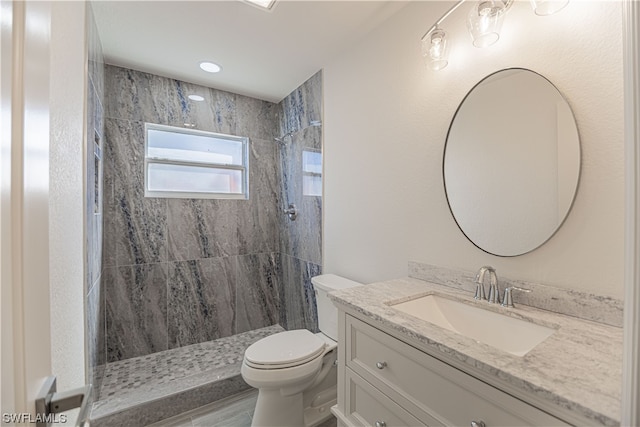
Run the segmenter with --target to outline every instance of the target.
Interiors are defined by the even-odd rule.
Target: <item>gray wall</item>
[[[293,202],[299,210],[298,218],[292,222],[284,215],[279,216],[281,229],[280,250],[281,255],[283,283],[281,298],[284,306],[282,324],[286,329],[305,328],[317,332],[317,318],[315,297],[310,278],[321,273],[322,258],[321,253],[321,239],[322,197],[303,195],[302,180],[302,154],[303,150],[322,151],[322,126],[312,126],[311,122],[322,122],[322,72],[318,72],[280,102],[279,135],[292,134],[279,144],[280,152],[280,186],[284,207]]]
[[[320,197],[307,203],[313,208],[296,225],[306,229],[291,234],[282,220],[282,170],[288,168],[289,159],[282,157],[273,137],[288,125],[303,130],[310,114],[315,120],[320,107],[290,102],[312,87],[308,98],[320,103],[320,76],[315,77],[280,104],[276,104],[132,70],[106,65],[104,188],[105,235],[103,257],[106,304],[106,352],[108,361],[115,361],[218,338],[278,323],[315,329],[317,324],[313,294],[309,292],[310,276],[320,272]],[[181,126],[191,122],[197,129],[250,137],[250,200],[221,200],[144,198],[144,122]],[[298,141],[311,140],[311,144],[319,147],[320,137],[319,128],[310,128],[295,135]],[[311,222],[318,236],[308,240],[315,250],[302,252],[304,236],[310,236]],[[205,102],[192,102],[186,97],[193,93],[203,95]]]

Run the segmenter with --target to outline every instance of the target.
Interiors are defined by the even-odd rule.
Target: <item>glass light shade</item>
[[[467,26],[473,41],[474,47],[486,47],[491,45],[498,41],[506,7],[502,0],[478,1],[472,8],[468,16],[467,22]]]
[[[531,0],[531,4],[535,14],[541,16],[545,16],[553,14],[557,12],[566,7],[570,0]]]
[[[423,40],[423,55],[428,61],[429,68],[436,71],[445,68],[448,64],[448,48],[446,34],[444,30],[437,28],[431,32],[430,36]]]
[[[244,0],[247,2],[255,6],[269,10],[275,5],[276,1],[277,0]]]

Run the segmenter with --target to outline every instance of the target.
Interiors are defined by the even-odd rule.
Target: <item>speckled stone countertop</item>
[[[514,296],[516,307],[511,309],[475,300],[470,293],[449,287],[411,278],[403,278],[334,292],[329,295],[333,301],[373,324],[392,330],[397,338],[420,343],[429,353],[445,361],[450,360],[469,373],[482,373],[485,380],[495,380],[494,386],[499,388],[503,385],[532,397],[530,402],[558,408],[559,413],[569,411],[585,424],[598,425],[620,425],[620,411],[622,368],[622,329],[620,328],[517,304],[518,297]],[[390,306],[405,301],[433,293],[449,297],[489,310],[554,328],[556,332],[523,356],[516,356],[404,313]]]

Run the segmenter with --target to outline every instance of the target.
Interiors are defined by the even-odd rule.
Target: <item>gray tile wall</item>
[[[316,302],[310,279],[321,272],[321,196],[302,196],[301,158],[303,149],[321,150],[321,127],[310,126],[312,121],[321,120],[322,78],[320,71],[278,104],[106,64],[101,80],[104,84],[104,141],[103,148],[104,236],[102,248],[102,285],[90,297],[103,303],[94,317],[101,320],[89,333],[102,351],[98,365],[215,339],[279,323],[287,329],[304,328],[317,330]],[[197,129],[250,137],[250,200],[165,199],[144,197],[144,122],[180,126],[191,122]],[[298,221],[290,222],[282,212],[286,203],[297,203],[300,210]],[[285,145],[276,144],[273,137],[292,132]],[[205,97],[205,102],[193,102],[187,98],[190,93]]]
[[[106,362],[105,321],[102,259],[103,243],[103,178],[104,120],[103,106],[104,94],[104,64],[101,44],[90,4],[87,4],[88,69],[87,90],[87,150],[86,177],[87,181],[86,206],[86,276],[85,280],[86,302],[86,338],[87,370],[88,380],[94,384],[93,393],[100,389],[102,374]]]
[[[280,294],[282,304],[281,323],[286,329],[306,328],[316,332],[318,327],[315,296],[310,278],[321,273],[322,258],[321,253],[321,239],[322,197],[303,195],[302,178],[302,154],[304,150],[322,151],[322,126],[313,126],[312,122],[322,122],[322,72],[320,71],[280,102],[281,107],[278,122],[280,135],[292,134],[279,144],[280,180],[280,190],[283,200],[283,207],[291,203],[295,204],[298,210],[298,218],[292,222],[284,215],[279,216],[281,232],[280,241],[280,251],[282,263],[282,287]]]
[[[228,336],[241,332],[278,323],[280,318],[281,265],[279,251],[279,226],[280,206],[277,146],[274,142],[279,105],[226,92],[132,70],[107,65],[105,81],[106,100],[105,115],[105,243],[104,256],[106,293],[107,360],[115,361]],[[250,200],[208,200],[145,198],[143,189],[144,171],[144,122],[180,126],[193,123],[197,129],[250,137]],[[193,102],[187,98],[189,94],[199,94],[205,98],[205,102]]]

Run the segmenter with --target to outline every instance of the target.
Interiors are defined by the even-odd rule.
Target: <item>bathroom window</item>
[[[303,195],[312,196],[322,196],[322,154],[318,151],[303,150],[302,157],[302,164],[303,168],[302,172],[303,184]]]
[[[221,198],[248,199],[248,138],[147,123],[145,127],[145,197],[184,198]]]

